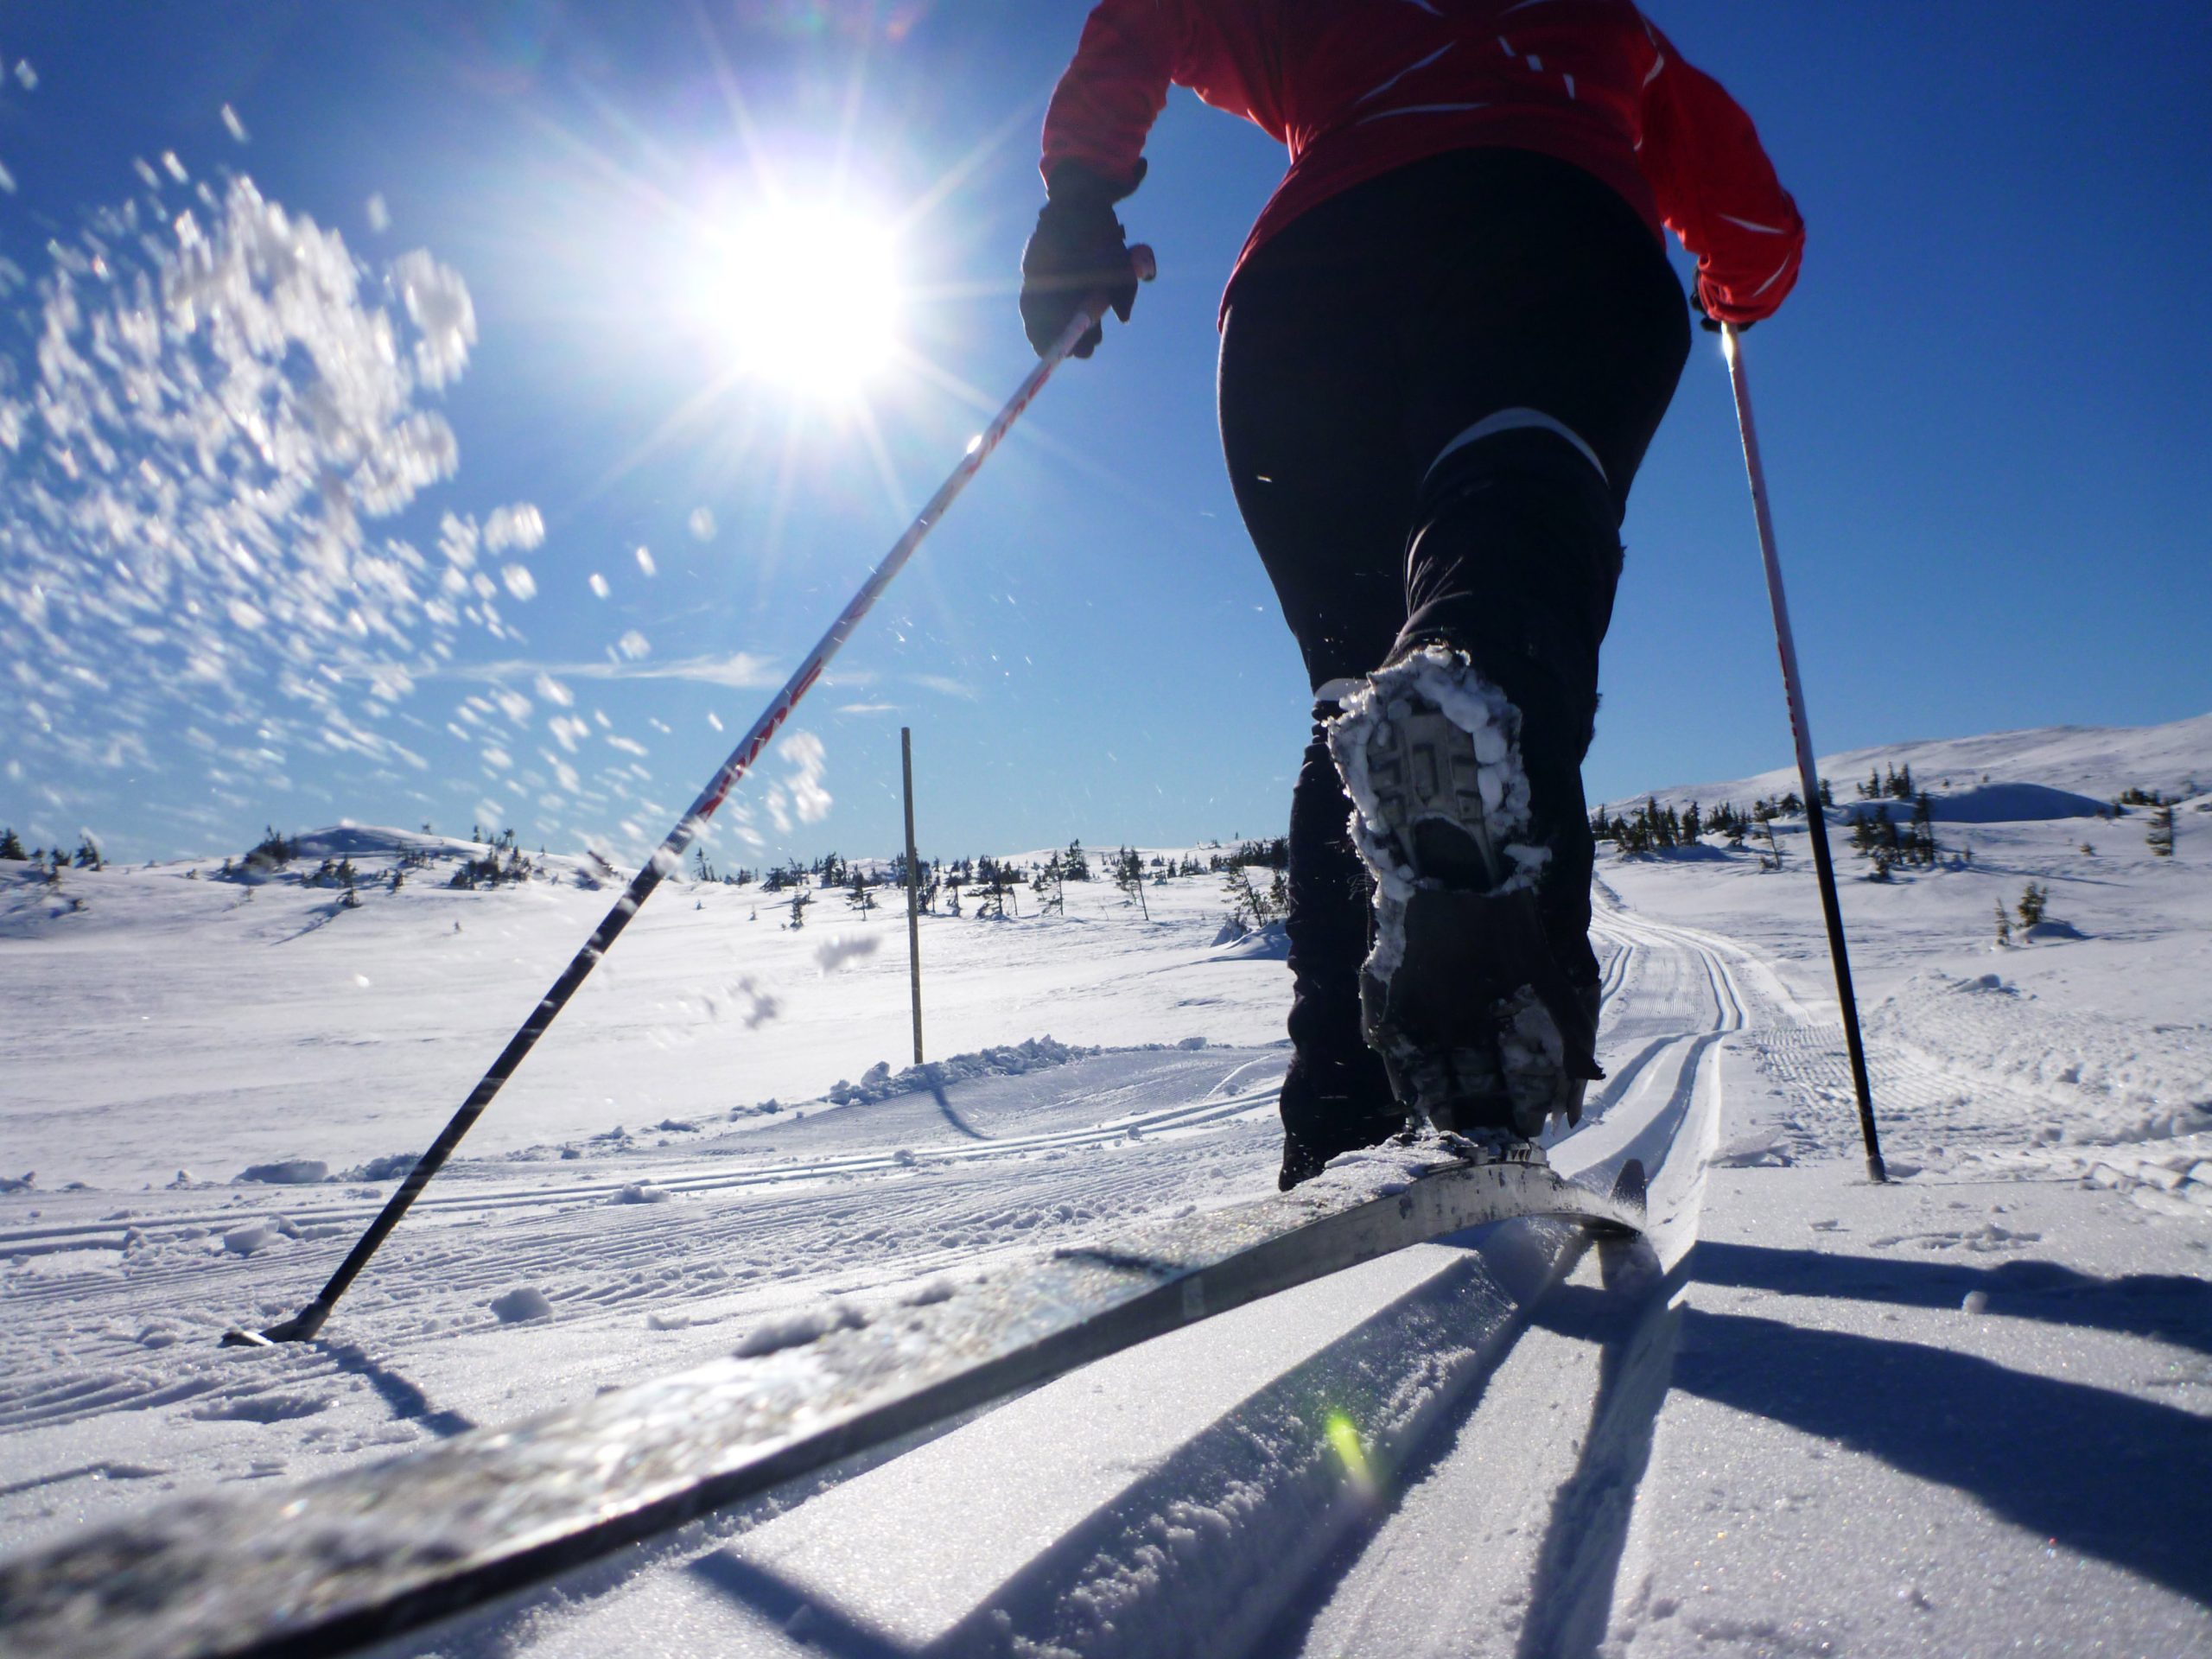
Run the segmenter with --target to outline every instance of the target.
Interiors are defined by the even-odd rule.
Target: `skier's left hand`
[[[1128,321],[1138,284],[1123,229],[1113,212],[1113,205],[1135,190],[1144,176],[1146,164],[1140,159],[1133,180],[1119,186],[1074,162],[1063,162],[1053,170],[1047,200],[1024,252],[1020,308],[1027,336],[1039,356],[1045,356],[1089,296],[1103,291],[1120,321]],[[1075,357],[1088,358],[1103,339],[1103,328],[1094,326],[1073,349]]]

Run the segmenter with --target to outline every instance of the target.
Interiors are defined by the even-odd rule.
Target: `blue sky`
[[[1037,201],[1035,130],[1087,8],[1053,0],[680,5],[178,3],[0,10],[0,55],[34,68],[0,90],[0,252],[24,272],[3,334],[15,397],[30,391],[48,241],[77,242],[98,209],[149,195],[133,159],[151,162],[168,208],[188,203],[162,155],[219,193],[227,170],[342,238],[365,272],[421,247],[466,280],[479,334],[463,378],[417,397],[457,437],[459,468],[368,531],[435,550],[440,518],[527,501],[543,516],[526,601],[499,596],[505,637],[462,627],[443,666],[357,717],[392,747],[331,745],[307,725],[209,720],[153,666],[120,657],[96,696],[19,631],[1,701],[0,818],[40,842],[93,830],[124,857],[239,849],[271,823],[499,821],[556,849],[658,836],[1027,366],[1011,279]],[[1800,289],[1746,344],[1818,742],[1824,751],[2016,726],[2157,722],[2209,709],[2212,338],[2201,294],[2212,259],[2212,16],[2192,4],[1758,6],[1745,0],[1654,0],[1651,15],[1749,108],[1810,227]],[[899,726],[914,727],[924,842],[944,855],[1086,837],[1162,842],[1279,830],[1306,719],[1298,658],[1235,516],[1213,429],[1214,308],[1236,251],[1282,166],[1266,137],[1178,92],[1154,136],[1151,178],[1122,213],[1162,261],[1131,326],[1055,382],[803,710],[834,806],[813,822],[755,810],[753,846],[721,837],[724,862],[894,845]],[[1595,798],[1781,765],[1789,751],[1724,372],[1705,336],[1637,488],[1589,783]],[[714,308],[731,241],[765,175],[801,198],[836,193],[897,227],[906,354],[857,411],[731,377]],[[455,705],[503,691],[521,708],[455,721]]]

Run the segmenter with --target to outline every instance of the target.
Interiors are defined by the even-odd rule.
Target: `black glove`
[[[1128,184],[1117,186],[1077,162],[1061,162],[1048,182],[1048,200],[1024,251],[1020,304],[1027,336],[1039,356],[1045,356],[1090,296],[1104,291],[1121,321],[1128,321],[1137,287],[1123,229],[1112,211],[1113,205],[1135,190],[1146,174],[1147,165],[1141,159]],[[1103,338],[1103,328],[1094,326],[1074,348],[1072,355],[1088,359]]]

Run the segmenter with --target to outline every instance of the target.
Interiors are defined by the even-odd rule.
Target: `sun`
[[[735,372],[833,400],[854,397],[895,356],[901,302],[895,239],[875,219],[848,207],[785,204],[749,213],[715,238],[702,260],[693,301],[731,351]]]

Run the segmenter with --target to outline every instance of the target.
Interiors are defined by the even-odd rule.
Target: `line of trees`
[[[52,849],[40,848],[27,851],[16,832],[10,826],[0,832],[0,861],[26,862],[38,865],[46,871],[48,880],[58,880],[60,870],[72,868],[97,871],[105,868],[105,860],[98,842],[89,833],[83,836],[73,854],[58,844]]]

